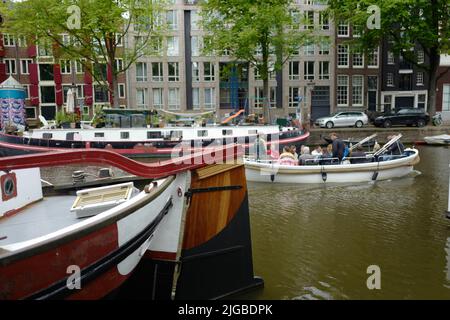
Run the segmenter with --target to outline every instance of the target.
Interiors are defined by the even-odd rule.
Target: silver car
[[[368,116],[363,112],[339,112],[326,117],[318,118],[315,122],[316,126],[325,127],[330,129],[336,127],[351,127],[356,126],[354,127],[360,128],[369,123]]]

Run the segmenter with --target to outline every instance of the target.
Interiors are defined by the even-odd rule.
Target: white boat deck
[[[81,221],[80,219],[77,219],[76,214],[69,211],[77,196],[55,196],[44,199],[27,207],[22,211],[10,217],[0,219],[0,239],[7,237],[0,241],[0,246],[28,240],[48,234]]]

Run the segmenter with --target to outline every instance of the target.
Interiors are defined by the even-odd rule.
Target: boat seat
[[[75,212],[78,218],[90,217],[105,211],[131,199],[135,195],[140,191],[135,188],[133,182],[121,184],[97,188],[81,190],[77,192],[77,197],[74,202],[70,211]]]

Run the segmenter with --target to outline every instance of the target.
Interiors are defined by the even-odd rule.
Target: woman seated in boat
[[[302,165],[309,165],[316,164],[316,160],[318,160],[316,156],[311,155],[310,148],[306,146],[302,146],[300,158],[299,156],[299,164]]]
[[[320,157],[319,164],[322,165],[329,165],[334,164],[332,148],[332,144],[330,144],[326,147],[328,148],[323,148],[322,152],[322,156]],[[336,159],[335,159],[336,161],[338,160]]]
[[[283,152],[280,156],[278,160],[278,164],[282,165],[286,165],[293,166],[297,165],[297,161],[298,161],[295,157],[295,156],[291,147],[286,146],[283,148]]]
[[[323,151],[321,147],[322,146],[317,146],[312,152],[311,154],[314,156],[319,157],[323,156]]]

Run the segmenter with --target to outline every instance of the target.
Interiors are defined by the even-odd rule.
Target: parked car
[[[339,112],[326,117],[318,118],[315,122],[316,126],[325,127],[330,129],[336,127],[350,127],[354,126],[360,128],[368,124],[369,120],[367,115],[363,112]]]
[[[419,127],[423,127],[427,125],[430,121],[430,117],[428,113],[426,113],[423,109],[411,108],[406,109],[400,109],[397,113],[388,115],[381,116],[376,118],[373,124],[378,127],[383,127],[388,128],[394,125],[402,125],[411,126],[415,125]]]

